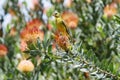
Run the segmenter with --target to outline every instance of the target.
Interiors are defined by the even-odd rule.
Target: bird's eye
[[[57,15],[57,13],[54,14]]]

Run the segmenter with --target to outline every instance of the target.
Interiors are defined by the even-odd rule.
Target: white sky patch
[[[7,0],[0,0],[0,7],[3,7]]]
[[[24,17],[26,21],[29,21],[30,17],[30,14],[29,16],[28,11],[24,8],[26,7],[24,7],[20,9],[21,13],[24,14],[25,17]]]
[[[43,7],[46,8],[51,8],[52,6],[51,2],[49,1],[51,0],[42,0]]]
[[[42,0],[43,8],[45,9],[49,9],[53,6],[50,1],[50,0]],[[46,14],[42,14],[44,15],[42,17],[45,22],[46,24],[47,22],[47,20],[48,18]]]
[[[3,19],[4,19],[4,22],[2,24],[3,30],[4,36],[6,31],[7,25],[11,23],[12,17],[10,14],[6,14]]]
[[[2,17],[1,16],[4,16],[4,12],[5,13],[3,8],[1,6],[0,8],[0,20]]]
[[[26,3],[25,8],[26,6],[28,10],[29,10],[34,7],[33,2],[32,4],[32,0],[19,0],[18,3],[19,4],[22,6],[23,6],[23,2],[24,2]]]
[[[0,20],[2,15],[3,17],[4,15],[4,11],[3,6],[5,5],[6,1],[7,0],[0,0]]]
[[[69,7],[71,3],[72,0],[64,0],[63,4],[65,7]]]
[[[43,17],[44,22],[47,23],[47,20],[48,18],[46,14],[43,14],[42,19]]]
[[[30,10],[30,9],[34,9],[34,3],[33,5],[32,0],[25,0],[27,4],[27,8]]]

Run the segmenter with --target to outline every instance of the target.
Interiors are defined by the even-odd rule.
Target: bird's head
[[[57,18],[60,17],[60,13],[56,11],[57,12],[54,12],[53,16]]]

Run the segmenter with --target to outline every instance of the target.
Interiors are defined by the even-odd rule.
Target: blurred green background
[[[120,23],[120,0],[0,0],[0,80],[120,80]],[[65,52],[55,40],[53,36],[55,28],[56,28],[55,19],[52,14],[56,11],[60,12],[62,17],[68,28],[70,32],[71,37],[75,40],[73,45],[71,42],[72,47],[71,54],[69,52]],[[60,39],[60,44],[63,44]]]

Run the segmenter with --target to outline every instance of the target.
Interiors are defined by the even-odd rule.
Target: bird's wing
[[[66,31],[70,40],[73,42],[73,38],[72,38],[68,29],[64,21],[62,21],[63,26],[65,26]]]
[[[69,36],[70,34],[70,33],[64,21],[62,21],[63,26],[65,26],[66,31],[68,34]]]

